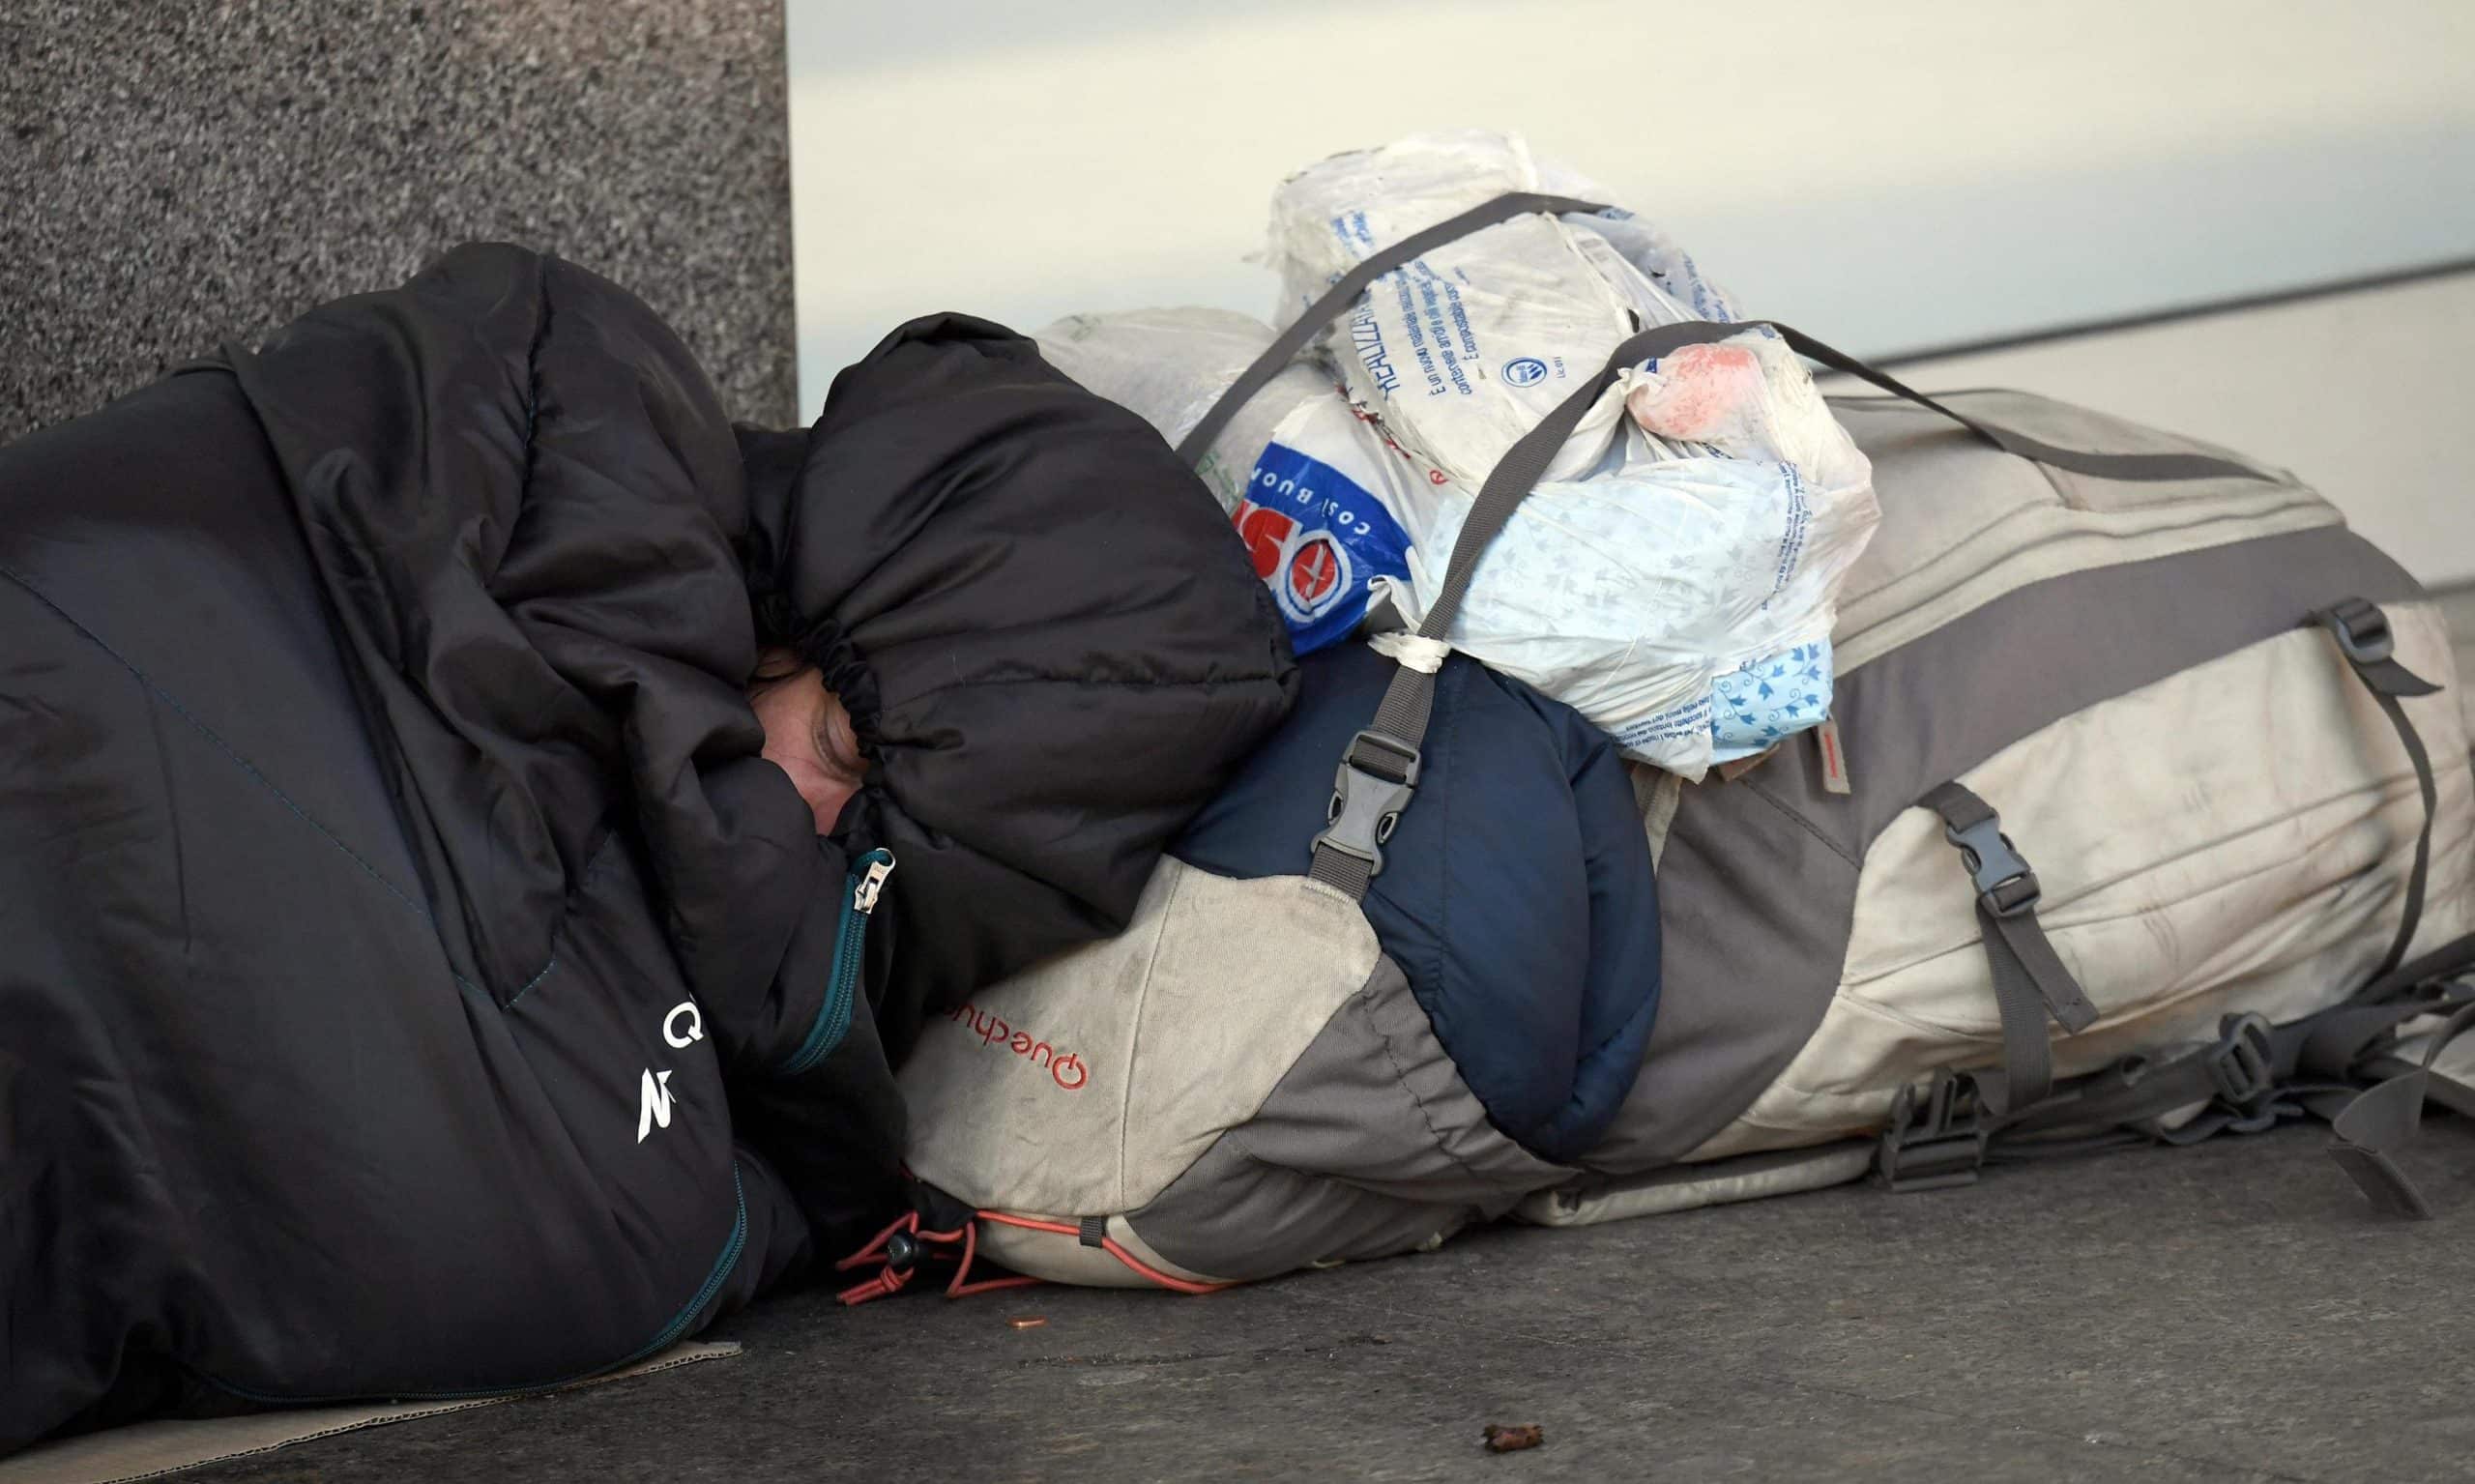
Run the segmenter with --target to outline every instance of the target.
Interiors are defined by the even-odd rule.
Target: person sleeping
[[[681,340],[624,289],[559,259],[493,244],[455,248],[399,288],[321,306],[252,351],[229,347],[92,415],[0,449],[0,1450],[141,1414],[540,1388],[628,1365],[849,1248],[899,1206],[904,1108],[892,1077],[926,1020],[1041,957],[1120,929],[1164,846],[1288,708],[1297,682],[1282,626],[1210,497],[1148,425],[1065,380],[1011,331],[957,314],[912,321],[841,374],[811,428],[735,427]]]
[[[747,686],[750,707],[766,733],[762,756],[782,770],[810,808],[818,835],[832,834],[844,807],[859,794],[866,770],[848,713],[838,698],[824,687],[821,671],[801,661],[796,651],[775,646],[765,651]]]

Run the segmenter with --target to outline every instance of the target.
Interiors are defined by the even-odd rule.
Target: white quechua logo
[[[675,1096],[666,1085],[671,1069],[656,1071],[646,1067],[640,1078],[640,1109],[637,1142],[642,1145],[655,1127],[669,1127]],[[701,1011],[692,999],[672,1006],[661,1022],[661,1035],[666,1044],[675,1049],[686,1049],[704,1038]]]
[[[673,1104],[673,1094],[667,1087],[667,1079],[673,1074],[669,1068],[656,1073],[649,1068],[642,1072],[640,1087],[640,1113],[637,1142],[642,1144],[655,1126],[666,1128],[670,1125]]]

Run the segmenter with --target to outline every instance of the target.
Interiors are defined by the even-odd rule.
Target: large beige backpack
[[[1233,882],[1166,860],[1129,933],[1043,964],[930,1029],[904,1074],[922,1205],[909,1236],[990,1252],[1025,1274],[1197,1288],[1428,1245],[1500,1214],[1568,1225],[1813,1187],[1877,1173],[1895,1189],[1974,1180],[1985,1164],[2116,1144],[2188,1141],[2315,1113],[2338,1120],[2340,1159],[2379,1206],[2411,1213],[2422,1201],[2386,1156],[2431,1095],[2475,1110],[2475,1090],[2410,1054],[2442,1054],[2467,1004],[2475,794],[2441,615],[2410,577],[2297,479],[2224,451],[2026,393],[1983,391],[1930,400],[1782,326],[1679,325],[1635,336],[1601,376],[1680,344],[1762,333],[1894,393],[1833,403],[1873,465],[1883,523],[1842,600],[1834,719],[1722,782],[1645,773],[1637,797],[1656,861],[1664,984],[1642,1070],[1613,1127],[1580,1158],[1542,1160],[1492,1125],[1354,905],[1387,815],[1415,806],[1413,761],[1427,722],[1412,665],[1340,765],[1330,829],[1300,846],[1296,876]],[[1451,562],[1466,572],[1562,435],[1553,416],[1491,476]],[[1452,605],[1438,603],[1420,633],[1447,636]],[[1017,1054],[987,1054],[997,1025]]]

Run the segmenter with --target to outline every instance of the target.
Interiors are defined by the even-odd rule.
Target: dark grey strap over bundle
[[[1311,877],[1359,899],[1383,865],[1382,847],[1415,792],[1436,682],[1436,673],[1404,665],[1395,674],[1369,727],[1357,733],[1339,764],[1325,829],[1312,842]],[[1482,485],[1452,550],[1442,587],[1415,632],[1420,639],[1443,640],[1463,602],[1479,558],[1598,396],[1631,360],[1625,357],[1642,335],[1628,341],[1597,375],[1569,396],[1509,450]]]
[[[1515,217],[1534,213],[1596,214],[1607,209],[1604,205],[1559,196],[1527,192],[1505,194],[1423,230],[1371,255],[1340,278],[1313,304],[1228,388],[1180,442],[1177,453],[1190,465],[1199,465],[1217,434],[1245,403],[1293,361],[1332,322],[1354,306],[1361,293],[1381,276],[1447,243]]]
[[[1799,355],[1946,417],[1999,450],[2045,465],[2093,477],[2138,482],[2225,478],[2269,480],[2275,476],[2235,461],[2197,452],[2110,453],[2072,450],[2052,445],[2005,426],[1967,416],[1884,373],[1794,329],[1772,321],[1759,320],[1724,327],[1729,335],[1756,326],[1767,327]]]
[[[1690,321],[1640,331],[1617,346],[1601,368],[1510,448],[1485,479],[1449,557],[1443,586],[1416,631],[1421,640],[1444,641],[1482,555],[1592,406],[1622,372],[1691,345],[1710,343],[1754,331],[1773,333],[1797,353],[1940,414],[1999,450],[2071,471],[2124,480],[2148,481],[2218,477],[2270,478],[2240,463],[2196,453],[2095,453],[2058,448],[1961,413],[1790,327],[1767,321]],[[1359,899],[1383,865],[1383,847],[1414,794],[1435,687],[1435,673],[1406,665],[1392,681],[1370,727],[1355,735],[1336,772],[1326,829],[1314,839],[1311,877]],[[1181,441],[1178,451],[1190,464],[1199,464],[1231,418],[1379,278],[1443,244],[1527,213],[1595,214],[1606,209],[1592,202],[1536,193],[1513,193],[1497,198],[1381,249],[1339,279],[1234,382]]]
[[[1434,694],[1436,674],[1404,665],[1390,683],[1370,727],[1356,735],[1339,766],[1326,829],[1315,837],[1310,876],[1358,898],[1383,863],[1381,847],[1413,794]],[[1418,639],[1444,640],[1484,553],[1592,406],[1625,369],[1690,344],[1706,342],[1737,332],[1737,327],[1697,321],[1645,330],[1622,341],[1603,365],[1509,449],[1484,480],[1454,544],[1441,589],[1415,632]]]

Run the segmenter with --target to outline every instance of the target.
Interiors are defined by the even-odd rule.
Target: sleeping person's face
[[[837,697],[824,687],[819,671],[804,665],[794,652],[778,649],[766,651],[748,686],[750,705],[765,730],[764,757],[782,769],[812,810],[818,834],[830,833],[844,805],[858,791],[865,771],[849,716]]]

